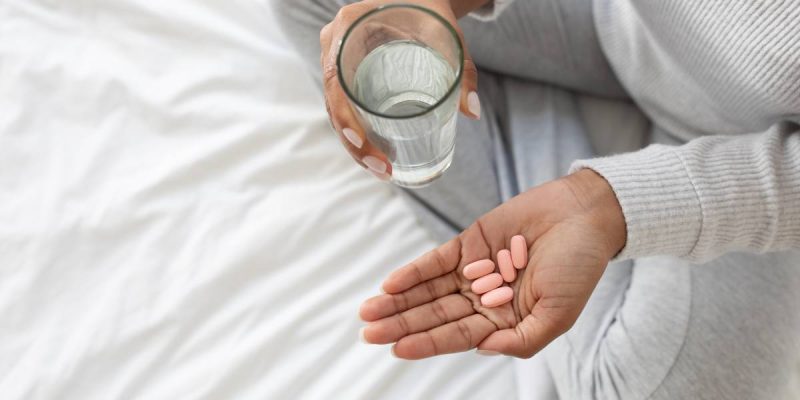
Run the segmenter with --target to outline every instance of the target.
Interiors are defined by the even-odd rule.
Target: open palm
[[[407,359],[418,359],[477,348],[520,357],[530,357],[573,325],[601,276],[608,261],[622,246],[618,235],[608,235],[610,231],[618,231],[620,220],[624,231],[624,220],[619,216],[604,218],[610,214],[603,206],[608,199],[597,199],[594,192],[584,191],[580,180],[566,178],[530,190],[486,214],[455,238],[392,273],[383,283],[385,294],[366,300],[360,310],[361,318],[369,323],[362,333],[368,343],[383,344],[396,343],[393,349],[396,356]],[[518,234],[525,236],[529,249],[528,265],[510,285],[514,290],[514,300],[499,307],[488,308],[481,305],[480,296],[470,291],[471,281],[463,277],[461,270],[470,263],[488,257],[496,262],[497,251],[509,247],[510,238]]]

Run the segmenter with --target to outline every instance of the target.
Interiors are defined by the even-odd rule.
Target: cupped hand
[[[369,324],[362,330],[363,339],[372,344],[393,344],[393,354],[403,359],[418,359],[476,348],[523,358],[530,357],[573,325],[603,273],[608,261],[624,247],[626,231],[624,218],[613,191],[603,178],[589,169],[527,191],[486,214],[455,238],[392,273],[382,284],[385,294],[369,299],[362,304],[359,316]],[[462,276],[462,268],[472,262],[489,257],[496,262],[497,251],[510,247],[509,239],[518,234],[525,236],[529,249],[527,266],[510,285],[514,291],[513,301],[495,308],[481,306],[480,296],[470,290],[471,281]]]
[[[338,78],[337,57],[341,40],[352,23],[367,12],[383,5],[397,3],[392,0],[365,0],[342,7],[333,21],[324,27],[320,33],[321,55],[320,61],[323,73],[323,84],[326,106],[332,125],[346,149],[357,163],[381,179],[388,180],[391,176],[391,165],[385,154],[367,140],[365,129],[359,124],[355,111],[350,104]],[[487,0],[456,0],[452,5],[450,0],[404,0],[403,2],[423,6],[439,14],[455,27],[463,44],[463,35],[457,23],[457,18],[487,2]],[[462,92],[460,102],[460,111],[472,118],[480,118],[480,105],[477,94],[477,70],[464,45],[465,62],[462,78]]]

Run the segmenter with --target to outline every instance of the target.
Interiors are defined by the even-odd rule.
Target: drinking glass
[[[421,6],[402,4],[393,4],[377,8],[367,13],[354,22],[343,37],[338,56],[337,64],[340,83],[357,112],[359,121],[366,130],[367,138],[387,156],[392,166],[392,182],[403,187],[416,188],[424,186],[441,176],[451,163],[455,146],[456,124],[464,59],[462,44],[453,26],[438,14]]]

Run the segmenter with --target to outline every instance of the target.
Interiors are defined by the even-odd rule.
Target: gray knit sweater
[[[591,168],[607,179],[621,204],[627,225],[627,244],[617,259],[656,255],[671,255],[701,262],[730,251],[759,252],[800,249],[800,1],[764,0],[594,0],[595,20],[602,47],[618,77],[638,106],[649,116],[656,128],[687,144],[680,146],[652,145],[638,152],[575,162],[571,169]],[[481,11],[491,19],[513,0],[497,0],[493,6]]]

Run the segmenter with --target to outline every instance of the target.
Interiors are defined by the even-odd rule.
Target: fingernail
[[[374,176],[382,181],[388,181],[390,178],[391,177],[387,174],[380,174],[370,169],[369,168],[369,172],[373,174]]]
[[[494,356],[500,354],[499,352],[494,352],[496,351],[478,349],[477,351],[476,349],[476,354],[484,356]]]
[[[386,164],[381,160],[373,156],[367,156],[362,159],[363,163],[368,166],[368,168],[378,175],[385,175],[387,168]]]
[[[474,90],[468,94],[468,108],[470,112],[479,120],[481,116],[481,106],[480,101],[478,95]]]
[[[363,144],[363,139],[353,130],[349,128],[343,128],[342,133],[345,137],[351,144],[357,148],[361,148]]]
[[[394,358],[399,358],[396,353],[395,346],[396,348],[396,345],[392,345],[390,350],[391,354]]]
[[[364,333],[366,327],[361,327],[359,330],[358,334],[359,338],[359,341],[366,344],[370,344],[366,341]]]

